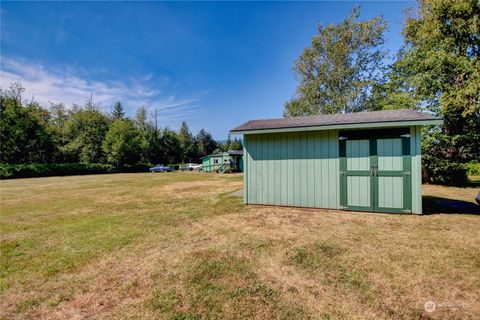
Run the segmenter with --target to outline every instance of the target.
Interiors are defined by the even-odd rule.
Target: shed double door
[[[340,150],[340,169],[341,207],[346,210],[380,212],[392,212],[396,213],[411,212],[411,175],[410,136],[406,129],[393,130],[381,130],[340,132],[339,136]]]

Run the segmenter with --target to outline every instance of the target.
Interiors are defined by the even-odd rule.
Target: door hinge
[[[346,173],[346,171],[341,170],[340,173],[341,175],[345,175]]]
[[[411,172],[407,171],[402,173],[404,174],[402,175],[408,175],[406,176],[411,175]]]

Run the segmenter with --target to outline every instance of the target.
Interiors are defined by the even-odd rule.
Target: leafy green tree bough
[[[140,136],[138,131],[134,126],[132,121],[125,119],[116,119],[111,125],[103,142],[103,149],[106,155],[108,163],[118,167],[126,166],[127,164],[138,163],[140,159],[141,151]]]
[[[409,108],[430,112],[443,116],[444,124],[439,127],[425,129],[423,145],[424,163],[424,177],[429,183],[466,184],[465,163],[480,160],[480,2],[476,0],[424,0],[419,2],[417,7],[408,12],[403,31],[405,42],[393,63],[387,67],[383,63],[386,53],[383,47],[386,22],[380,17],[358,22],[360,10],[356,7],[345,20],[337,25],[318,26],[318,34],[313,37],[311,46],[307,47],[295,63],[293,70],[299,81],[295,96],[285,104],[284,116],[311,115],[386,109]]]
[[[345,20],[336,25],[332,24],[318,26],[318,34],[312,38],[311,46],[307,47],[295,62],[293,70],[299,82],[295,96],[285,104],[284,116],[295,116],[362,111],[366,109],[369,94],[374,84],[381,82],[385,67],[383,61],[387,51],[383,48],[384,40],[384,32],[387,28],[387,23],[383,18],[377,17],[367,21],[357,21],[360,14],[360,10],[357,6]]]
[[[396,66],[404,75],[407,84],[414,88],[421,107],[444,117],[444,124],[439,128],[429,129],[426,133],[426,138],[423,145],[426,169],[424,173],[426,179],[432,182],[449,183],[448,179],[437,182],[438,178],[448,178],[453,172],[447,168],[446,172],[439,173],[438,163],[448,163],[461,167],[464,163],[480,159],[480,63],[479,59],[480,43],[480,2],[474,0],[452,1],[437,1],[425,0],[419,4],[418,12],[408,17],[404,29],[405,44],[398,56]],[[457,185],[463,182],[451,181]]]

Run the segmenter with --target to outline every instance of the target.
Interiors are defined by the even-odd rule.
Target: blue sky
[[[58,102],[83,104],[91,91],[94,101],[109,112],[115,100],[123,101],[127,115],[133,115],[138,106],[145,105],[151,110],[157,108],[160,114],[159,124],[177,129],[182,120],[186,120],[195,134],[202,127],[212,132],[215,138],[224,139],[231,128],[249,119],[281,117],[284,103],[293,95],[297,83],[291,71],[294,61],[309,43],[319,23],[333,23],[341,21],[356,3],[361,6],[361,20],[382,14],[389,23],[386,47],[394,54],[402,44],[401,30],[404,19],[403,9],[413,6],[413,2],[161,2],[9,2],[1,1],[1,87],[6,89],[12,81],[20,81],[27,90],[23,98],[33,97],[41,103]]]

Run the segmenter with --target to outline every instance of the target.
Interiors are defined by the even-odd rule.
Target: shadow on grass
[[[480,214],[480,207],[474,203],[465,201],[432,196],[423,196],[422,203],[423,201],[423,214],[429,215],[432,214],[439,214],[443,213],[452,214],[471,214],[476,215]]]

